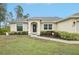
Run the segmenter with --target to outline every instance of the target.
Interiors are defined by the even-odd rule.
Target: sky
[[[11,3],[7,4],[7,9],[8,11],[13,13],[13,14],[15,18],[15,9],[17,5],[21,5],[22,6],[24,11],[23,14],[25,14],[29,13],[30,15],[30,17],[55,17],[53,16],[57,17],[61,17],[62,18],[67,17],[75,13],[79,13],[79,3],[36,3],[38,4],[34,3],[25,3],[19,4],[21,3],[17,4],[19,3],[14,4],[16,3]]]

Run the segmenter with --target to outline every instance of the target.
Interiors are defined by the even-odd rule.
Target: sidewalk
[[[59,42],[61,42],[69,44],[79,44],[79,41],[70,41],[59,39],[46,37],[39,36],[33,35],[30,36],[33,37],[42,39],[54,41]]]

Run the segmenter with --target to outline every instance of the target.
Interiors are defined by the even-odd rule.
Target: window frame
[[[49,30],[52,30],[52,24],[49,24]]]
[[[52,24],[44,24],[44,30],[52,30]],[[45,26],[45,25],[47,25]],[[45,28],[46,27],[46,28]]]
[[[44,30],[47,30],[48,28],[47,24],[44,24]]]
[[[20,24],[21,23],[17,24],[17,31],[23,31],[23,24]],[[20,27],[18,28],[18,27]],[[19,29],[20,28],[20,29]]]

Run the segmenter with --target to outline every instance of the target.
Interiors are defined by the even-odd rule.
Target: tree
[[[1,24],[1,22],[5,20],[6,16],[6,12],[7,12],[6,8],[6,4],[4,3],[0,3],[0,29],[2,27]]]
[[[11,22],[12,20],[13,22],[13,13],[11,12],[10,11],[8,16]]]
[[[23,16],[24,18],[24,19],[29,17],[31,15],[27,14]]]
[[[23,10],[22,6],[18,5],[15,9],[16,13],[16,19],[19,19],[23,17]]]

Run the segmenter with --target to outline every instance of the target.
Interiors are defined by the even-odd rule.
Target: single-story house
[[[74,33],[79,33],[79,13],[75,13],[77,14],[74,14],[68,17],[63,19],[58,17],[31,17],[27,19],[18,20],[11,22],[10,23],[10,31],[12,32],[23,31],[27,31],[28,33],[28,35],[34,35],[32,34],[39,35],[40,35],[40,32],[43,31],[54,31],[52,30],[57,31],[62,31]]]

